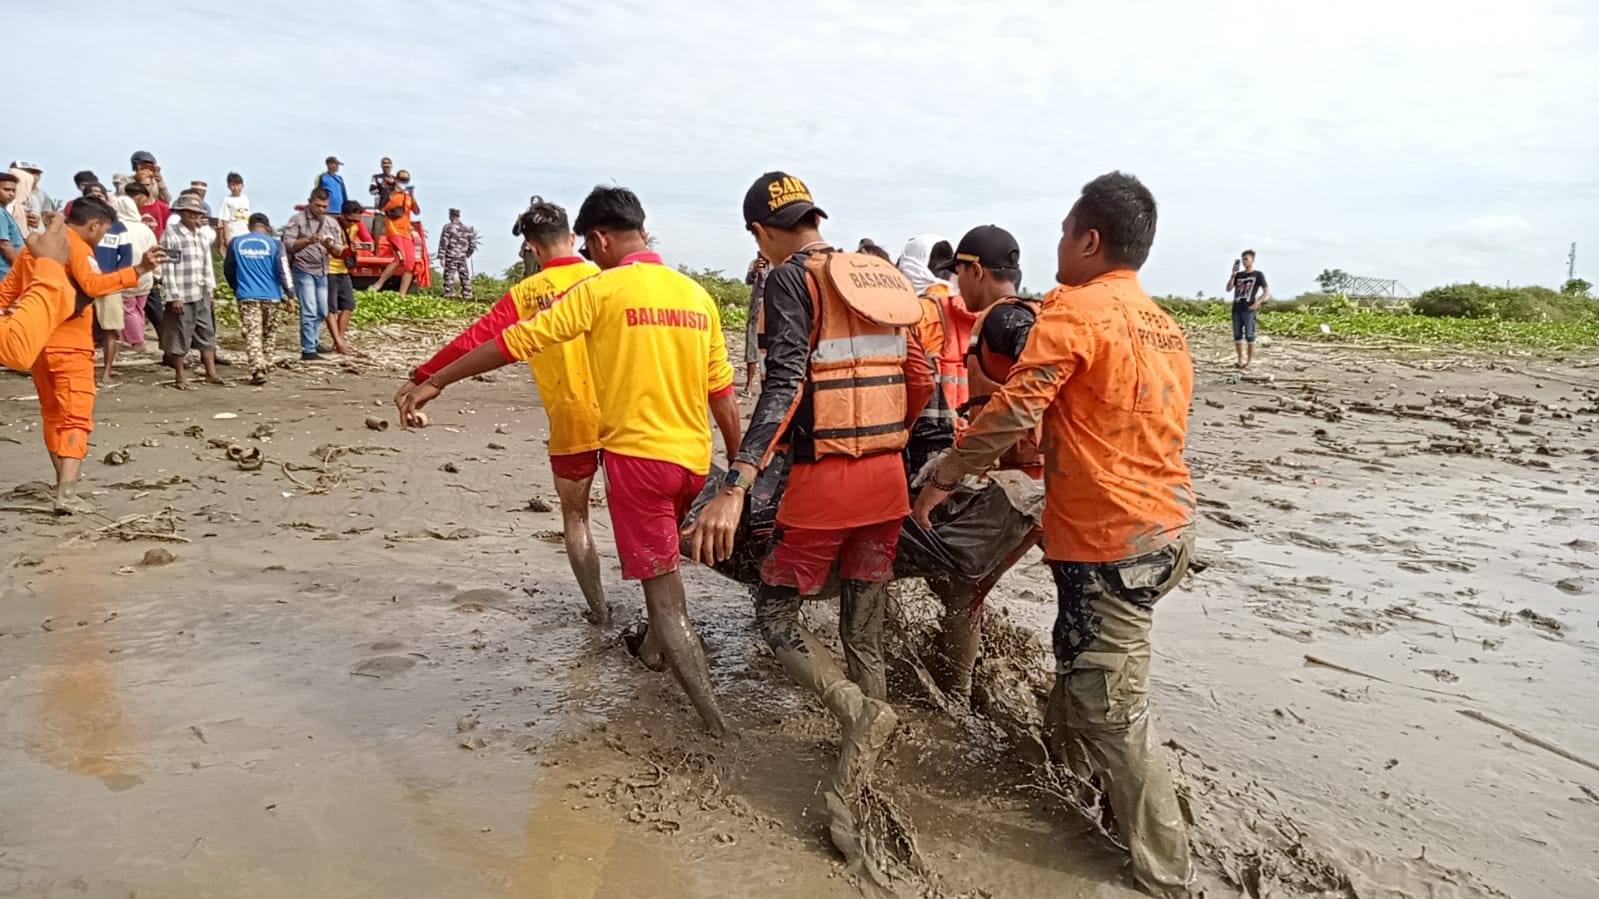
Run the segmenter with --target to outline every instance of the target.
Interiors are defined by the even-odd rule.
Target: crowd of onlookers
[[[119,350],[143,354],[153,335],[162,364],[174,370],[174,386],[187,389],[189,357],[197,352],[206,383],[221,383],[216,367],[234,364],[217,356],[215,305],[220,286],[227,285],[237,305],[251,383],[264,383],[273,364],[276,328],[284,301],[297,302],[301,361],[322,361],[325,353],[355,353],[349,327],[356,304],[355,271],[361,268],[370,287],[379,291],[396,279],[402,297],[428,272],[429,258],[420,245],[419,209],[409,173],[385,157],[369,182],[365,204],[347,188],[339,158],[328,156],[304,203],[277,229],[268,214],[253,208],[240,173],[226,175],[227,194],[214,199],[204,180],[193,180],[174,194],[154,154],[139,150],[129,157],[131,173],[113,175],[109,185],[91,170],[75,173],[73,198],[64,202],[46,189],[44,169],[35,162],[16,160],[0,176],[0,280],[7,276],[28,234],[42,230],[53,215],[62,214],[80,239],[103,231],[84,222],[111,220],[92,248],[93,270],[108,274],[134,265],[157,247],[163,260],[150,271],[141,271],[136,287],[92,297],[95,342],[102,355],[99,382],[110,384]],[[477,233],[460,222],[459,210],[453,209],[439,239],[438,261],[444,270],[447,290],[471,297],[469,262],[477,247]],[[81,215],[73,217],[72,206],[82,203]]]

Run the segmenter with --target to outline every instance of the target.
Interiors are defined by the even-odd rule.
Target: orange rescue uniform
[[[43,417],[43,439],[51,455],[80,459],[86,457],[88,436],[92,430],[95,393],[93,315],[79,311],[55,328],[31,367]],[[137,286],[139,275],[133,266],[107,274],[99,272],[91,246],[71,228],[67,229],[71,257],[67,269],[76,291],[91,299]],[[33,266],[46,264],[26,251],[20,255],[10,276],[0,284],[0,309],[18,302]]]
[[[1046,299],[1019,361],[955,444],[951,465],[972,474],[986,469],[1003,452],[1043,422],[1046,485],[1045,552],[1050,561],[1111,562],[1142,556],[1159,550],[1179,539],[1194,520],[1196,508],[1190,473],[1182,458],[1193,386],[1193,365],[1182,330],[1142,289],[1133,271],[1114,271],[1076,287],[1058,287]]]
[[[27,253],[19,258],[9,277],[17,279],[18,298],[0,316],[0,363],[17,371],[31,368],[56,328],[75,313],[76,294],[68,280],[65,267],[53,260],[36,258]],[[31,267],[19,273],[18,269],[24,265],[24,257]],[[10,284],[0,283],[0,291],[10,290]]]

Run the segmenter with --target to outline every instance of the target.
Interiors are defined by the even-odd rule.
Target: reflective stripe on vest
[[[858,334],[818,340],[811,354],[812,364],[825,365],[845,363],[857,360],[888,359],[892,358],[903,361],[907,352],[906,334],[896,332],[891,334]]]
[[[812,419],[810,433],[816,460],[829,456],[859,457],[903,450],[908,439],[904,366],[909,342],[905,330],[876,323],[855,312],[844,300],[826,272],[826,253],[815,253],[805,259],[816,310],[815,330],[805,391],[810,403]]]
[[[972,333],[971,326],[975,321],[968,323],[950,307],[958,300],[958,296],[941,293],[927,296],[937,308],[943,340],[941,351],[932,359],[937,393],[943,407],[951,410],[950,418],[954,419],[954,412],[967,403],[969,395],[965,356],[965,349]]]

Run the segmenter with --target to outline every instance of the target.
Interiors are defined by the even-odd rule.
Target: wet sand
[[[450,388],[424,432],[368,431],[365,417],[386,416],[399,372],[378,362],[281,370],[266,388],[157,389],[166,370],[130,365],[121,386],[101,394],[85,485],[105,517],[54,519],[25,494],[0,499],[0,896],[860,896],[826,839],[820,794],[838,738],[827,712],[792,689],[754,631],[744,589],[699,568],[686,571],[692,609],[737,738],[711,741],[675,683],[628,658],[615,633],[643,607],[637,585],[621,582],[604,509],[594,521],[618,628],[594,631],[561,551],[555,505],[536,394],[524,370]],[[1474,712],[1599,763],[1595,590],[1599,590],[1599,369],[1582,362],[1439,360],[1318,347],[1272,346],[1258,370],[1231,384],[1230,348],[1203,337],[1189,456],[1205,512],[1198,557],[1209,565],[1159,606],[1152,704],[1193,813],[1209,896],[1595,896],[1599,887],[1599,773],[1460,711]],[[1120,851],[1033,766],[1034,753],[984,716],[955,721],[931,706],[900,665],[890,687],[904,721],[875,787],[913,827],[927,871],[904,876],[900,895],[1131,897]],[[990,644],[983,668],[1023,706],[1051,668],[1035,638],[1054,615],[1048,572],[1032,558],[1005,579],[990,605],[1022,630]],[[0,485],[23,484],[45,471],[29,379],[0,375]],[[900,617],[917,623],[932,615],[918,584],[897,588]],[[226,456],[229,442],[265,453],[261,469],[244,472]],[[156,546],[174,555],[170,565],[142,564]],[[812,605],[824,634],[832,613]]]

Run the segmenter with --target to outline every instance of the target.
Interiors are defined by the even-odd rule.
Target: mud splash
[[[828,837],[825,786],[839,752],[836,720],[792,688],[755,632],[745,591],[698,568],[686,571],[691,610],[736,736],[713,742],[671,678],[646,670],[580,617],[587,606],[561,553],[559,512],[528,507],[528,495],[554,495],[531,384],[467,382],[425,431],[367,431],[401,374],[288,368],[267,388],[180,396],[137,367],[103,400],[96,445],[133,448],[114,470],[92,458],[84,483],[106,518],[74,521],[17,510],[0,517],[0,847],[0,894],[37,897],[364,895],[853,897],[863,890]],[[1181,783],[1209,896],[1587,897],[1599,891],[1599,793],[1582,759],[1599,759],[1599,731],[1579,712],[1595,705],[1592,600],[1599,493],[1590,486],[1599,381],[1588,368],[1384,359],[1342,350],[1273,347],[1264,371],[1239,380],[1202,359],[1190,452],[1206,519],[1197,552],[1211,567],[1164,601],[1157,621],[1151,705]],[[1024,563],[993,592],[971,710],[937,693],[928,669],[938,605],[915,582],[898,587],[890,695],[901,718],[859,814],[890,888],[903,897],[1134,897],[1096,791],[1049,764],[1038,712],[1053,669],[1043,641],[1055,608],[1047,570]],[[0,417],[0,432],[28,448],[0,456],[0,484],[34,479],[43,460],[21,414]],[[638,614],[638,587],[619,581],[606,515],[593,519],[606,590],[624,621]],[[246,472],[226,459],[227,446],[261,446],[267,464]],[[828,602],[807,608],[818,634],[835,632]],[[143,566],[145,549],[171,547],[171,563]]]

